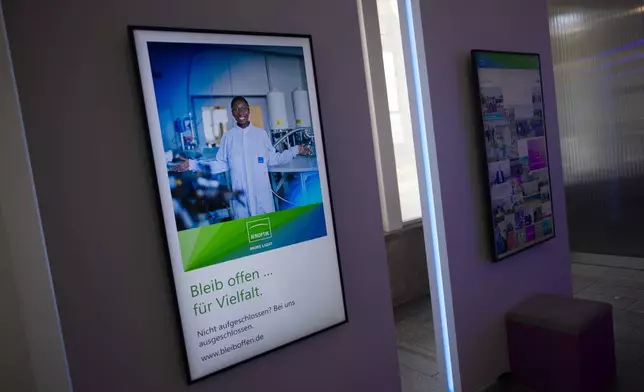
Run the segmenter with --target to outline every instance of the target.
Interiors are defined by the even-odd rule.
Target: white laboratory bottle
[[[286,110],[285,95],[281,92],[276,89],[272,89],[267,95],[267,100],[270,124],[270,129],[275,130],[288,129],[289,127]]]
[[[311,127],[311,116],[310,112],[308,92],[300,88],[296,88],[292,93],[292,95],[295,117],[296,127]]]

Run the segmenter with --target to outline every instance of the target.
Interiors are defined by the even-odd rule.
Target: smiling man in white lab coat
[[[221,140],[221,145],[214,160],[197,162],[193,160],[186,161],[174,169],[175,171],[198,170],[199,165],[209,166],[212,173],[220,173],[229,170],[232,184],[232,191],[242,191],[238,201],[232,200],[234,219],[238,219],[273,212],[275,208],[267,166],[284,164],[290,161],[298,154],[306,153],[306,147],[299,145],[279,153],[273,146],[266,131],[250,124],[250,109],[247,101],[244,97],[238,96],[232,99],[231,106],[232,114],[236,121],[236,126],[224,134]]]

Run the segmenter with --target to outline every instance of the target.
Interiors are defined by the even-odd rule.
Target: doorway
[[[453,319],[449,289],[444,290],[443,282],[449,282],[449,272],[440,250],[445,248],[444,227],[436,217],[441,208],[440,194],[437,176],[433,179],[431,169],[436,167],[436,154],[433,148],[433,131],[428,98],[428,86],[421,82],[420,70],[425,68],[425,55],[422,42],[412,18],[419,18],[418,2],[410,0],[358,0],[363,43],[363,49],[380,192],[382,215],[395,319],[400,380],[403,392],[459,391],[458,366],[454,351],[455,343],[448,338],[453,335]]]

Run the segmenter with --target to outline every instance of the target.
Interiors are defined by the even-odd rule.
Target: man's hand
[[[184,172],[188,170],[189,168],[189,161],[186,159],[182,157],[178,157],[178,159],[182,162],[171,162],[171,166],[170,166],[169,170],[175,172]]]
[[[305,145],[298,145],[298,154],[303,155],[311,156],[312,154],[312,150],[308,147]]]

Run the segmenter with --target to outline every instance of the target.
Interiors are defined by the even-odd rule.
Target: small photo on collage
[[[544,137],[538,137],[531,139],[527,140],[528,159],[530,171],[542,170],[547,168],[547,152],[546,141]]]
[[[541,194],[539,190],[539,186],[538,181],[533,181],[529,182],[523,183],[523,194],[524,198],[529,199],[535,198],[539,199],[541,198]]]
[[[505,220],[502,224],[501,230],[502,229],[504,233],[511,232],[515,230],[515,222],[514,215],[515,214],[511,213],[505,216]]]
[[[510,231],[512,232],[507,232],[506,235],[507,251],[512,251],[516,249],[517,249],[518,245],[516,239],[516,232],[514,231]]]
[[[512,125],[504,121],[488,121],[484,123],[485,131],[486,153],[488,162],[493,162],[518,158],[518,148],[516,132]]]
[[[549,218],[548,219],[544,219],[543,221],[536,225],[536,235],[537,239],[549,236],[553,234],[554,232],[553,227],[552,220],[553,219]]]
[[[542,202],[549,202],[550,200],[550,189],[549,185],[545,185],[545,186],[540,187],[541,197]]]
[[[544,215],[542,210],[542,206],[540,205],[533,208],[533,221],[535,224],[542,221],[544,219]]]
[[[534,117],[543,117],[543,113],[542,111],[543,105],[541,87],[542,86],[536,85],[532,87],[532,102],[534,113]]]
[[[488,164],[489,184],[491,187],[502,184],[509,180],[511,177],[511,168],[509,159],[504,161],[492,162]]]
[[[540,223],[535,226],[535,234],[537,239],[540,239],[544,237],[544,228],[542,224]]]
[[[505,221],[505,215],[510,212],[511,208],[511,202],[506,198],[501,198],[499,199],[492,199],[492,207],[495,223],[496,224]]]
[[[524,179],[524,175],[528,175],[527,164],[525,167],[522,161],[523,160],[521,160],[517,158],[510,161],[511,169],[511,176],[514,178]]]
[[[510,182],[511,186],[511,195],[510,197],[512,201],[513,207],[517,207],[523,204],[524,200],[523,187],[521,180],[521,178],[512,178]]]
[[[534,208],[528,205],[524,205],[523,210],[522,209],[524,221],[524,227],[532,226],[534,223]]]
[[[518,229],[522,229],[525,227],[525,223],[524,210],[522,209],[518,209],[520,210],[515,211],[514,216],[515,228]]]
[[[526,239],[526,243],[530,243],[535,241],[536,237],[536,233],[535,226],[529,226],[531,227],[526,227],[525,232]]]
[[[525,245],[527,241],[526,240],[526,235],[525,230],[521,229],[516,232],[516,240],[517,248],[521,247]]]
[[[554,234],[554,229],[553,222],[552,218],[547,218],[549,219],[546,219],[541,223],[544,236],[549,236]]]
[[[482,113],[483,113],[484,117],[486,116],[498,114],[504,114],[504,100],[502,90],[500,87],[484,87],[480,89]]]
[[[532,178],[538,181],[539,183],[540,189],[541,189],[547,186],[549,187],[549,177],[548,170],[539,170],[541,171],[536,171],[532,173]],[[549,188],[548,191],[549,193]]]
[[[531,120],[533,117],[533,106],[530,104],[514,104],[505,108],[512,108],[514,115],[516,121]]]

